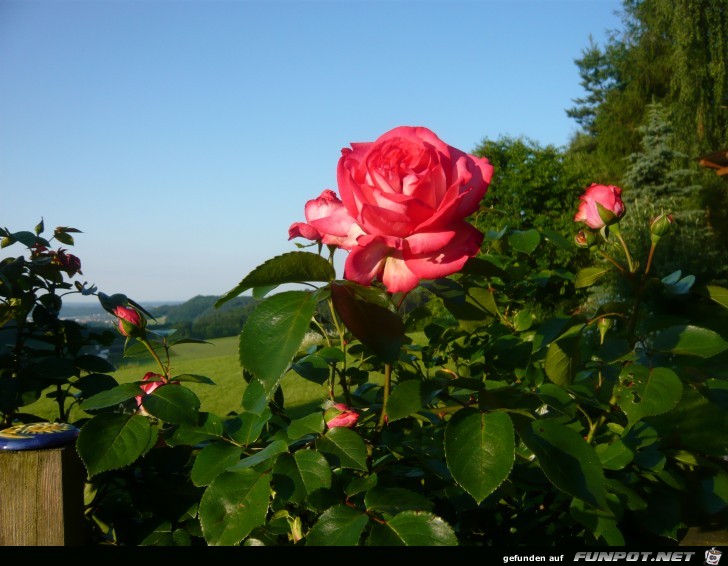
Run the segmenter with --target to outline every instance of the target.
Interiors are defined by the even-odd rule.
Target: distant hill
[[[183,303],[156,304],[150,305],[142,302],[142,306],[157,320],[157,329],[176,329],[175,338],[189,338],[206,339],[234,336],[240,333],[244,324],[257,301],[251,297],[238,297],[227,302],[217,309],[213,306],[219,297],[199,295]],[[72,319],[84,324],[111,326],[114,318],[97,303],[77,304],[64,304],[61,315],[64,318]]]

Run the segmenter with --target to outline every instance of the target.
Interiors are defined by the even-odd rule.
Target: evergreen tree
[[[665,201],[670,197],[686,197],[701,187],[689,183],[694,172],[682,165],[688,157],[674,149],[674,133],[664,107],[661,103],[654,102],[647,107],[646,122],[637,129],[641,136],[641,151],[633,153],[627,158],[630,164],[624,175],[622,184],[626,190],[626,194],[633,199],[645,199],[657,204]]]

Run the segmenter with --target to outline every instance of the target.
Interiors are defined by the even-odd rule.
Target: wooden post
[[[83,506],[83,492],[85,477],[85,470],[75,450],[75,442],[63,447],[38,450],[0,450],[0,546],[50,546],[81,545],[86,542]]]

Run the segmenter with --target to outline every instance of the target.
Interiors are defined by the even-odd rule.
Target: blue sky
[[[601,44],[607,30],[620,28],[618,0],[375,0],[333,1],[173,0],[127,1],[1,0],[0,17],[0,224],[12,231],[31,230],[42,216],[49,228],[64,224],[81,230],[71,251],[82,259],[84,279],[108,294],[122,292],[138,301],[185,300],[199,294],[216,295],[226,292],[254,267],[272,256],[296,249],[286,238],[289,224],[303,219],[303,204],[326,188],[336,189],[335,171],[341,148],[355,141],[370,141],[399,124],[427,126],[449,145],[471,152],[484,138],[525,135],[543,144],[565,145],[577,126],[564,112],[582,92],[575,60],[592,37]],[[0,258],[22,253],[18,244],[0,251]]]

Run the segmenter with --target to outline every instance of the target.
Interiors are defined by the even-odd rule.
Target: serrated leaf
[[[325,359],[315,353],[304,357],[292,364],[292,369],[303,378],[318,384],[323,384],[330,378],[331,368]]]
[[[265,522],[270,496],[270,473],[260,474],[250,468],[236,471],[227,471],[217,476],[203,494],[199,505],[199,517],[205,540],[211,545],[231,546],[239,544],[252,530]]]
[[[334,456],[337,458],[341,467],[367,471],[366,456],[366,447],[361,437],[356,433],[349,429],[341,427],[336,427],[331,429],[323,436],[316,440],[316,447],[320,452]]]
[[[54,235],[56,240],[66,245],[73,246],[75,242],[73,237],[69,234],[65,232],[60,232],[56,231]]]
[[[203,448],[198,454],[193,465],[191,472],[191,478],[193,483],[197,486],[207,486],[219,475],[227,469],[238,462],[243,451],[240,447],[224,442],[215,442]]]
[[[418,380],[409,380],[398,383],[394,388],[387,402],[387,416],[390,422],[404,418],[420,410],[423,405],[421,390],[421,382]]]
[[[706,285],[700,289],[700,293],[705,295],[712,300],[724,307],[728,309],[728,289],[719,286],[713,285]]]
[[[528,255],[533,253],[540,243],[541,237],[538,231],[534,229],[530,229],[525,231],[514,230],[508,237],[508,241],[512,248]]]
[[[325,457],[314,450],[300,450],[292,454],[283,454],[277,459],[273,470],[275,481],[276,491],[285,499],[293,503],[301,503],[310,495],[317,490],[331,488],[332,474],[331,469]]]
[[[238,443],[244,446],[251,444],[257,440],[261,433],[265,425],[270,419],[272,415],[271,411],[265,408],[260,415],[249,412],[245,412],[227,422],[227,435]]]
[[[178,381],[179,382],[184,382],[199,383],[211,385],[215,385],[215,383],[208,377],[202,375],[194,374],[182,374],[174,376],[169,380],[172,382]]]
[[[230,468],[230,471],[234,471],[249,468],[279,455],[280,454],[288,452],[288,447],[286,442],[282,440],[276,440],[261,450],[252,455],[242,459],[239,463]]]
[[[657,351],[708,358],[718,354],[728,349],[728,343],[718,334],[711,330],[691,325],[677,325],[661,330],[656,336],[652,346]]]
[[[146,395],[142,401],[143,407],[152,415],[167,423],[193,425],[198,422],[198,413],[200,405],[200,400],[192,391],[185,387],[171,384],[158,387],[151,395]]]
[[[626,446],[620,439],[618,439],[610,444],[600,444],[595,446],[595,450],[601,462],[604,469],[613,470],[618,470],[622,469],[633,460],[635,455],[633,451]]]
[[[77,367],[88,372],[102,373],[113,372],[116,368],[107,360],[99,356],[91,355],[81,355],[76,358],[75,362]]]
[[[92,411],[120,404],[137,396],[141,396],[143,393],[138,383],[125,383],[93,395],[85,400],[80,404],[80,408],[85,411]]]
[[[364,501],[366,507],[368,511],[375,511],[392,515],[405,511],[432,511],[434,503],[422,495],[413,491],[407,489],[394,487],[374,487],[366,493]]]
[[[86,467],[89,477],[105,471],[121,468],[130,465],[149,450],[156,441],[158,431],[156,427],[151,426],[149,419],[138,415],[112,414],[108,413],[95,416],[83,426],[79,434],[77,442],[77,450]]]
[[[617,525],[619,521],[611,511],[594,508],[579,499],[573,499],[570,508],[570,515],[577,521],[588,528],[595,538],[602,538],[609,546],[623,546],[625,542],[624,538]]]
[[[171,446],[186,445],[195,445],[208,440],[221,439],[223,436],[223,426],[219,417],[213,413],[200,412],[198,415],[198,421],[194,426],[186,425],[181,425],[177,427],[172,436],[167,439],[167,444]]]
[[[299,347],[308,328],[318,301],[317,295],[307,291],[288,291],[274,295],[260,303],[249,317],[240,335],[240,357],[241,365],[255,376],[263,386],[267,399],[273,395]]]
[[[321,282],[333,281],[336,276],[334,268],[326,259],[314,253],[297,251],[280,255],[269,260],[257,267],[251,272],[234,288],[223,296],[214,305],[218,307],[249,289],[264,287],[267,292],[276,286],[287,283],[308,282],[312,281]]]
[[[295,420],[291,421],[286,430],[286,434],[290,440],[295,440],[303,436],[313,434],[322,434],[324,429],[324,424],[323,413],[317,412]]]
[[[549,345],[544,362],[544,368],[547,375],[552,382],[560,386],[566,386],[572,383],[578,370],[580,359],[580,346],[578,336],[570,336],[553,342]]]
[[[306,541],[306,546],[356,546],[363,531],[369,520],[367,515],[350,507],[343,505],[337,505],[324,511],[309,532]]]
[[[447,465],[455,480],[479,503],[495,490],[509,476],[515,457],[515,441],[512,423],[507,414],[502,412],[482,413],[474,409],[467,408],[458,411],[448,423],[445,432],[445,452]]]
[[[611,269],[599,267],[591,267],[587,268],[583,268],[577,272],[574,283],[575,289],[588,287],[594,284],[602,277],[611,271]]]
[[[525,424],[518,429],[519,435],[528,448],[535,454],[544,473],[555,487],[594,506],[606,510],[606,482],[600,461],[594,450],[579,433],[554,420],[544,419]]]
[[[670,369],[661,367],[650,369],[637,363],[624,367],[616,384],[613,392],[619,406],[628,417],[628,426],[632,426],[637,422],[645,417],[660,415],[674,408],[678,403],[682,394],[682,383],[678,376]]]
[[[458,540],[452,528],[442,519],[427,511],[403,511],[384,524],[376,524],[373,528],[367,543],[372,546],[458,546]]]
[[[352,285],[333,283],[331,287],[331,296],[336,312],[352,334],[375,353],[382,361],[391,363],[398,359],[401,347],[406,340],[404,324],[400,316],[382,306],[362,300],[358,297]]]

